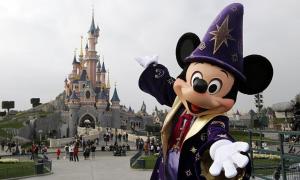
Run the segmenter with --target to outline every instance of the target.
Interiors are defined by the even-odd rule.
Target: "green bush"
[[[35,174],[35,168],[33,160],[32,162],[27,162],[9,163],[0,163],[0,179],[4,179],[17,177],[33,175]]]
[[[145,169],[153,169],[155,165],[157,158],[157,156],[155,155],[151,155],[149,156],[144,156],[140,158],[144,160],[145,160]]]

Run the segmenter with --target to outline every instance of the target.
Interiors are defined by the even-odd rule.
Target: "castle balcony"
[[[95,102],[93,102],[81,101],[80,104],[83,105],[89,105],[94,106]]]

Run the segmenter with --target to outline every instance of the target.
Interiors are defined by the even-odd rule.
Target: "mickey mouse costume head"
[[[186,33],[179,39],[176,49],[176,56],[178,64],[183,70],[176,80],[169,76],[168,70],[157,62],[157,58],[150,57],[136,59],[140,64],[146,68],[142,74],[139,81],[139,85],[142,90],[154,96],[162,104],[173,107],[167,116],[162,129],[162,134],[163,152],[157,163],[152,175],[152,179],[157,179],[161,178],[170,179],[201,179],[210,178],[222,175],[221,171],[224,170],[226,178],[230,178],[238,176],[239,172],[239,168],[244,170],[243,178],[247,178],[246,174],[250,175],[250,164],[247,156],[240,154],[248,150],[248,144],[243,142],[235,142],[228,132],[228,118],[223,114],[230,110],[235,103],[238,91],[245,94],[252,95],[263,91],[270,84],[273,74],[273,69],[271,64],[265,57],[258,55],[251,55],[243,57],[242,27],[243,17],[243,5],[235,3],[226,7],[217,17],[209,28],[202,41],[194,33]],[[207,169],[204,160],[197,160],[196,156],[204,156],[207,148],[213,161],[209,166],[209,173],[202,173]],[[207,133],[207,139],[198,138]],[[194,153],[192,156],[188,153],[192,148]],[[159,162],[162,158],[164,163]],[[159,77],[156,72],[160,72]],[[194,163],[189,162],[194,159]],[[190,120],[186,117],[191,117]]]

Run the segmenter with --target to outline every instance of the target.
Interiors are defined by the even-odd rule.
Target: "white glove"
[[[149,56],[139,57],[135,58],[135,59],[142,67],[147,68],[150,64],[154,62],[157,63],[158,63],[158,56],[156,55],[151,55],[153,56]]]
[[[234,142],[234,143],[228,140],[220,140],[214,143],[213,143],[210,149],[210,155],[211,157],[214,161],[209,170],[210,174],[214,176],[218,176],[221,172],[223,170],[225,171],[225,175],[227,178],[231,178],[237,176],[237,172],[236,168],[239,167],[239,168],[243,168],[248,164],[249,160],[247,156],[240,154],[240,152],[246,152],[250,149],[248,143],[242,142]]]

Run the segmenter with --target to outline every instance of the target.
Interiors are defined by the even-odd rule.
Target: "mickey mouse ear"
[[[185,63],[184,60],[187,57],[195,50],[200,43],[200,39],[199,38],[196,34],[192,33],[189,32],[182,35],[178,41],[176,48],[176,58],[178,63],[181,68],[184,68]]]
[[[272,79],[273,75],[273,69],[271,64],[268,59],[260,55],[250,55],[244,58],[244,74],[246,77],[246,81],[244,82],[240,82],[239,85],[239,91],[245,94],[251,95],[259,93],[266,89],[270,83]]]

